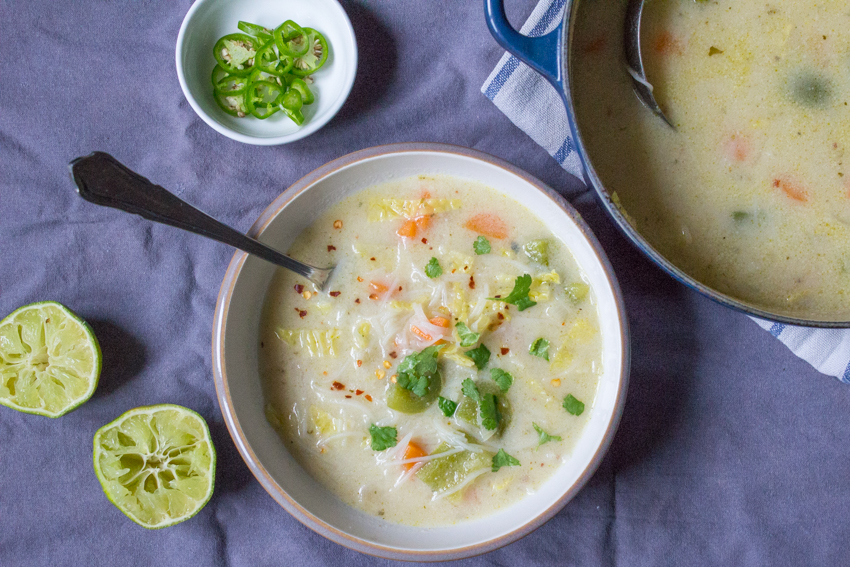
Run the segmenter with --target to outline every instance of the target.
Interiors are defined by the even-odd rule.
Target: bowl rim
[[[275,199],[263,212],[246,234],[256,239],[288,204],[322,179],[347,166],[387,155],[418,152],[458,155],[479,160],[503,169],[529,183],[546,195],[573,220],[595,253],[613,293],[619,331],[621,359],[618,389],[611,414],[601,442],[578,479],[564,494],[531,520],[505,534],[462,547],[433,551],[406,550],[370,542],[344,532],[322,521],[296,502],[274,480],[259,460],[247,440],[234,410],[225,369],[224,336],[232,293],[249,254],[239,251],[235,253],[225,273],[215,308],[212,332],[212,358],[215,390],[220,409],[229,433],[245,463],[266,492],[291,515],[308,528],[334,542],[356,551],[381,558],[412,561],[446,561],[476,556],[507,545],[527,535],[551,519],[581,490],[597,470],[615,435],[624,409],[630,371],[630,334],[623,296],[613,269],[602,247],[579,213],[559,194],[528,173],[501,159],[479,151],[454,145],[434,143],[398,143],[362,149],[333,160],[302,177]]]
[[[329,109],[324,118],[311,121],[292,133],[278,136],[262,137],[254,136],[235,131],[221,123],[206,112],[200,105],[191,91],[186,80],[181,55],[184,50],[185,38],[190,22],[201,7],[210,2],[215,2],[220,0],[195,0],[184,17],[178,33],[175,49],[175,63],[178,80],[185,98],[198,116],[209,126],[221,134],[231,139],[248,144],[262,146],[280,145],[297,141],[318,131],[334,118],[347,100],[355,82],[359,63],[359,55],[356,35],[347,12],[338,0],[326,0],[336,6],[346,27],[347,34],[353,43],[354,47],[352,54],[353,60],[353,69],[347,81],[342,87],[338,99]]]

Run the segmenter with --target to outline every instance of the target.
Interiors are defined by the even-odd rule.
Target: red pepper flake
[[[494,297],[497,299],[501,298],[501,295],[495,295]]]
[[[373,399],[370,394],[366,394],[365,397],[366,400],[372,403]]]
[[[337,381],[334,381],[332,385],[332,389],[337,390],[341,390],[345,389],[345,385]]]
[[[337,250],[336,249],[336,247],[332,245],[328,245],[327,248],[328,252]]]
[[[369,297],[370,300],[375,300],[379,299],[379,296],[376,294],[370,294]]]
[[[357,360],[356,363],[357,367],[361,367],[362,366],[362,362],[364,361],[360,360]]]
[[[358,282],[362,282],[364,281],[363,278],[358,276],[357,279]]]
[[[497,316],[498,319],[500,320],[504,320],[505,317],[504,316],[502,313],[498,313]]]
[[[356,298],[355,301],[355,303],[359,304],[360,303],[360,299],[358,298]]]
[[[304,290],[304,286],[300,284],[296,284],[294,287],[295,291],[299,294],[303,294],[302,293]]]
[[[402,286],[399,286],[398,291],[402,291]]]
[[[376,261],[376,258],[375,257],[371,257],[370,260],[372,261]]]
[[[295,311],[299,313],[300,318],[304,318],[307,314],[307,312],[306,310],[302,310],[298,308],[295,308]]]
[[[398,355],[397,354],[395,351],[389,353],[389,356],[394,359],[397,358]]]
[[[363,390],[359,390],[359,389],[355,391],[355,394],[359,396],[360,394],[361,396],[364,392]]]
[[[505,347],[502,347],[500,350],[501,355],[505,355],[509,353],[509,348]]]
[[[472,276],[470,276],[469,283],[469,288],[471,289],[475,289],[475,284],[474,277]]]
[[[328,294],[332,297],[337,297],[342,293],[339,291],[333,291]]]
[[[345,398],[349,399],[353,397],[351,395],[347,395],[346,394]]]
[[[427,238],[422,238],[421,241],[424,244],[428,244],[428,242]]]

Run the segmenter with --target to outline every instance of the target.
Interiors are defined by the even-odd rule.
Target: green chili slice
[[[299,126],[304,123],[304,117],[301,111],[303,101],[300,92],[293,88],[288,88],[284,94],[278,99],[278,103],[283,111]]]
[[[308,41],[308,35],[305,30],[292,20],[288,20],[275,29],[273,33],[275,42],[281,54],[288,55],[294,57],[301,56],[307,53],[309,44]]]
[[[273,40],[273,32],[269,29],[249,22],[239,21],[237,25],[239,29],[243,32],[259,39],[261,44],[265,44]]]
[[[305,81],[298,77],[291,75],[287,75],[286,80],[288,87],[297,90],[301,96],[303,104],[308,105],[314,103],[315,97]]]
[[[247,108],[245,93],[231,94],[215,93],[214,98],[221,109],[228,114],[235,117],[243,117],[250,112]]]
[[[230,74],[242,76],[247,75],[253,68],[257,51],[259,48],[259,40],[246,34],[228,34],[219,39],[214,46],[214,55],[219,65]]]
[[[268,42],[257,52],[256,59],[256,67],[266,73],[278,76],[282,76],[287,73],[292,69],[294,62],[294,58],[283,55],[279,55],[274,42]]]
[[[301,77],[309,75],[313,73],[322,67],[326,61],[328,56],[328,43],[322,34],[314,29],[306,27],[302,29],[307,33],[308,44],[309,48],[305,54],[295,57],[293,66],[291,70],[291,74]]]

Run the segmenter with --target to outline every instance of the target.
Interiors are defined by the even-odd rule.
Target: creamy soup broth
[[[643,16],[642,49],[648,80],[654,85],[656,98],[676,126],[675,132],[641,105],[633,93],[623,61],[622,32],[626,1],[582,0],[578,13],[574,50],[573,92],[579,125],[591,161],[604,186],[615,195],[631,222],[662,254],[693,277],[718,290],[771,311],[806,317],[846,320],[850,317],[850,171],[845,153],[850,145],[850,5],[848,0],[815,2],[781,0],[766,2],[667,0],[647,0]]]
[[[327,291],[322,293],[304,279],[279,269],[267,293],[261,333],[260,356],[267,400],[266,415],[290,451],[310,474],[346,503],[392,522],[424,526],[447,525],[493,513],[534,491],[568,458],[591,413],[602,366],[601,343],[594,296],[566,245],[558,240],[523,206],[480,184],[454,178],[420,176],[370,188],[338,203],[306,230],[288,251],[293,256],[318,266],[338,265]],[[436,401],[421,413],[405,413],[387,407],[405,357],[422,351],[439,336],[445,342],[436,355],[442,383],[441,397],[461,404],[453,417],[446,417]],[[469,378],[484,392],[495,392],[500,415],[499,434],[482,426],[484,411],[471,404],[474,422],[460,418],[461,407],[471,407],[461,385]],[[436,451],[449,451],[465,472],[449,475],[451,482],[434,481],[437,460],[397,463],[425,458]],[[506,299],[524,273],[533,278],[528,298],[537,304],[520,312],[517,306],[486,298],[498,295]],[[370,427],[396,427],[396,446],[376,451]],[[492,457],[500,449],[521,463],[492,472]],[[483,344],[492,352],[481,371],[466,352]],[[490,376],[493,368],[508,372],[514,380],[505,393]],[[459,322],[481,337],[468,347],[460,347]],[[524,245],[548,240],[548,266],[542,264],[539,247],[526,254]],[[548,341],[547,359],[528,352],[537,338]],[[563,407],[568,396],[586,406],[577,416]],[[484,232],[490,252],[478,255],[472,245]],[[426,272],[433,257],[443,272],[432,279]],[[535,424],[547,434],[562,438],[541,444]],[[404,455],[409,441],[422,451]]]

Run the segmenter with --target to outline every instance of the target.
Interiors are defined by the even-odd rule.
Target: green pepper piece
[[[288,88],[285,93],[280,96],[278,103],[284,112],[288,116],[298,125],[303,124],[304,118],[301,110],[303,103],[301,95],[296,89]]]
[[[273,32],[269,29],[249,22],[239,21],[237,25],[238,29],[260,40],[261,44],[267,43],[273,40]]]
[[[293,67],[291,71],[292,74],[301,77],[309,75],[313,73],[322,67],[326,61],[328,56],[328,43],[322,34],[314,29],[306,27],[302,29],[307,33],[307,39],[309,48],[305,54],[295,58]]]
[[[224,94],[235,94],[244,93],[247,86],[250,80],[245,77],[229,74],[217,65],[213,72],[212,77],[215,93]],[[221,73],[225,74],[221,78]],[[220,77],[217,82],[216,79],[217,77]]]
[[[294,60],[292,57],[279,55],[274,42],[268,42],[257,52],[256,59],[256,67],[266,73],[278,76],[282,76],[287,73],[293,68]]]
[[[245,34],[228,34],[219,39],[214,46],[214,55],[219,65],[230,74],[244,76],[248,74],[253,68],[257,51],[260,47],[258,39]]]
[[[274,82],[268,81],[258,81],[249,85],[246,92],[245,99],[247,109],[253,115],[263,120],[277,111],[277,101],[283,92],[282,87]],[[275,110],[271,111],[270,107],[275,107]]]
[[[397,411],[410,414],[423,412],[435,402],[439,396],[442,388],[442,378],[439,371],[430,377],[428,388],[424,396],[418,396],[411,391],[400,387],[396,383],[392,383],[387,395],[387,406]]]
[[[280,76],[268,73],[257,67],[248,77],[249,84],[250,83],[262,81],[268,81],[276,83],[281,86],[284,86],[285,84]]]
[[[302,56],[307,52],[309,46],[308,39],[308,35],[304,29],[292,20],[288,20],[276,28],[273,33],[275,42],[281,54],[285,54],[293,57]]]
[[[549,263],[549,251],[550,241],[546,239],[541,239],[539,240],[534,240],[527,243],[523,246],[523,251],[531,260],[548,267]]]
[[[245,93],[230,94],[216,93],[214,95],[216,102],[223,111],[232,116],[238,117],[240,118],[246,116],[250,111],[247,109]]]
[[[475,384],[481,396],[495,395],[497,399],[496,407],[500,418],[499,424],[495,431],[495,436],[500,436],[510,422],[512,417],[512,409],[509,402],[506,397],[502,394],[498,385],[491,381],[477,380]],[[458,418],[478,428],[483,430],[479,413],[479,403],[465,395],[459,403],[454,415]]]
[[[427,462],[416,474],[433,492],[440,493],[462,485],[469,476],[482,470],[491,468],[492,460],[495,453],[487,451],[476,453],[469,451],[464,451],[443,457],[437,458]],[[451,449],[446,443],[442,443],[433,451],[432,455],[443,453]]]
[[[303,104],[308,105],[314,103],[315,97],[305,81],[298,77],[291,75],[287,75],[285,78],[288,86],[298,91],[301,95]]]

